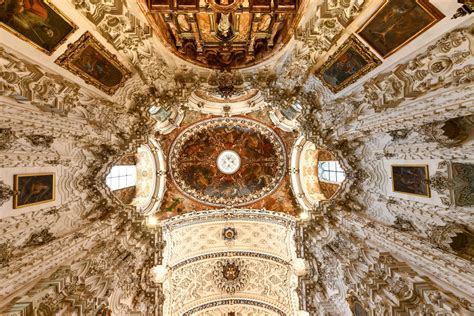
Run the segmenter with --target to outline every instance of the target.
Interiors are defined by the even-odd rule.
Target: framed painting
[[[78,28],[75,24],[65,16],[48,0],[22,0],[20,1],[0,1],[0,27],[12,33],[16,36],[49,55],[50,55]]]
[[[94,86],[110,95],[114,94],[119,87],[123,86],[126,80],[130,77],[131,73],[118,61],[117,57],[108,51],[98,40],[93,37],[91,33],[86,32],[74,43],[68,45],[66,52],[61,55],[55,62],[57,64],[67,69],[76,75],[82,78],[85,82]]]
[[[316,74],[329,89],[334,93],[338,92],[357,81],[361,77],[378,66],[382,62],[377,57],[354,36],[351,36],[323,65],[317,72]]]
[[[386,0],[383,4],[363,26],[357,31],[358,35],[382,56],[386,58],[401,48],[431,27],[445,16],[427,0],[398,0],[394,1]]]
[[[429,178],[428,165],[392,165],[392,184],[393,192],[408,194],[426,197],[430,197]]]
[[[50,202],[55,200],[55,173],[37,173],[35,174],[22,174],[14,176],[14,191],[18,193],[14,196],[13,203],[13,208],[15,209]]]

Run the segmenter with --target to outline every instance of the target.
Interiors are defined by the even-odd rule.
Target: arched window
[[[320,180],[335,183],[341,183],[345,178],[345,173],[343,169],[341,167],[338,161],[320,161],[318,164],[318,175]]]
[[[106,183],[112,191],[134,186],[136,185],[136,165],[120,165],[118,166],[114,166],[109,173],[106,178]]]

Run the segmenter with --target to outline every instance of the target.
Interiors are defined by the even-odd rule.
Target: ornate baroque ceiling
[[[303,315],[465,316],[473,314],[474,201],[472,184],[474,176],[474,85],[472,0],[317,0],[309,1],[185,0],[0,0],[0,314],[10,315],[273,315]],[[114,191],[108,185],[113,168],[136,165],[137,174],[117,174],[115,181],[127,185]],[[127,184],[134,175],[138,182],[134,187]]]
[[[154,20],[153,26],[164,42],[168,44],[174,53],[186,60],[201,66],[218,69],[236,69],[254,65],[270,57],[280,50],[291,38],[301,16],[300,10],[305,5],[298,0],[155,0],[147,0],[147,7]]]

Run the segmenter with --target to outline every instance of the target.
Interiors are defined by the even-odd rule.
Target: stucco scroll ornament
[[[451,200],[450,195],[451,190],[455,188],[455,183],[453,179],[449,178],[447,170],[449,163],[448,161],[443,161],[438,164],[438,169],[434,175],[429,178],[429,182],[430,188],[438,193],[443,204],[449,206],[453,204]]]
[[[11,130],[10,128],[0,128],[0,150],[7,150],[11,147],[13,142],[16,138],[15,134]]]
[[[45,228],[40,231],[35,232],[30,235],[28,239],[24,244],[23,247],[25,247],[40,246],[48,243],[52,241],[57,238],[49,231],[49,228]]]
[[[436,142],[445,147],[452,147],[461,145],[464,141],[468,138],[469,134],[463,126],[462,120],[452,119],[451,120],[439,122],[435,122],[424,125],[420,128],[420,132],[427,138],[427,141],[432,141]]]
[[[46,149],[51,147],[51,146],[54,141],[54,137],[45,135],[36,134],[32,134],[25,137],[31,145],[38,147],[41,147]]]
[[[455,252],[451,246],[453,242],[453,238],[457,237],[459,235],[469,235],[465,227],[461,225],[453,223],[450,223],[445,226],[435,226],[430,230],[429,235],[429,239],[433,244],[442,249],[448,252],[455,253]]]
[[[412,232],[417,230],[411,221],[397,216],[396,219],[392,225],[392,227],[400,231],[407,232]]]
[[[14,195],[14,191],[11,188],[11,187],[6,184],[2,181],[0,179],[0,206],[4,204],[6,202]]]
[[[12,256],[13,249],[11,246],[10,242],[0,243],[0,268],[7,266],[9,262],[13,255]]]

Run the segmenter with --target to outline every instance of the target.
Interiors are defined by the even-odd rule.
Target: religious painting
[[[382,62],[372,52],[359,41],[356,37],[352,36],[336,51],[334,55],[329,58],[317,72],[316,74],[322,81],[333,93],[337,93],[346,87],[355,82],[361,77],[379,65]]]
[[[38,173],[36,174],[23,174],[14,176],[14,191],[19,193],[14,197],[13,204],[13,208],[15,209],[34,205],[44,203],[50,202],[55,200],[55,173]]]
[[[383,4],[358,32],[361,37],[382,56],[386,58],[398,50],[435,24],[445,16],[426,0],[402,0],[392,1],[386,0]]]
[[[398,193],[402,193],[415,195],[427,197],[431,197],[430,196],[428,165],[392,165],[392,177],[393,191]]]
[[[78,27],[66,17],[52,4],[47,0],[0,0],[0,27],[8,31],[49,55],[51,55]]]
[[[130,77],[131,73],[118,61],[117,57],[109,52],[98,40],[93,37],[91,33],[86,32],[74,43],[68,45],[67,51],[58,58],[55,62],[85,80],[86,83],[91,84],[110,95],[114,94],[119,87],[123,86],[126,80]]]

